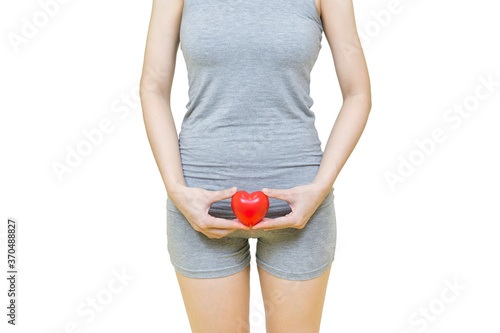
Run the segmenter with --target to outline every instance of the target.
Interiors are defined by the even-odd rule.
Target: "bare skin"
[[[226,277],[199,279],[187,277],[177,272],[176,273],[183,299],[190,323],[191,329],[193,333],[211,333],[213,332],[250,333],[249,318],[250,280],[250,273],[251,267],[249,264],[246,269]]]
[[[279,278],[265,271],[259,267],[258,270],[264,303],[266,316],[266,332],[271,333],[315,333],[319,332],[329,276],[331,269],[331,265],[326,272],[316,278],[302,281],[287,280]]]
[[[183,175],[176,129],[170,105],[170,96],[179,41],[179,28],[184,0],[154,0],[147,41],[140,89],[144,120],[149,141],[165,187],[170,197],[196,230],[212,238],[221,238],[241,227],[236,220],[227,220],[210,217],[208,210],[212,202],[231,197],[236,188],[214,191],[187,187]],[[328,192],[357,143],[365,127],[371,107],[371,95],[368,71],[356,28],[352,0],[314,0],[322,20],[325,34],[331,50],[343,98],[343,104],[326,144],[321,164],[313,182],[298,188],[264,191],[268,196],[288,201],[294,211],[290,216],[260,222],[259,226],[269,230],[289,227],[302,228]],[[249,332],[250,265],[244,270],[230,276],[213,279],[193,279],[176,273],[193,333]],[[266,313],[266,327],[268,333],[318,333],[331,266],[323,275],[313,279],[302,281],[285,280],[258,269]]]

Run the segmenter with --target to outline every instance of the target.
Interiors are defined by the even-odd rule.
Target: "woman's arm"
[[[343,105],[333,127],[324,151],[321,163],[315,178],[310,184],[296,186],[290,189],[275,189],[263,188],[262,191],[269,197],[287,201],[292,208],[292,212],[284,216],[276,218],[265,218],[252,228],[254,229],[275,230],[290,227],[300,229],[304,228],[312,215],[323,201],[332,187],[338,175],[357,143],[365,127],[371,107],[371,97],[369,77],[366,64],[356,28],[352,0],[320,0],[320,11],[325,34],[332,50],[335,66],[343,97]]]
[[[343,104],[328,139],[320,166],[313,183],[318,184],[326,194],[334,183],[337,177],[356,145],[365,127],[371,108],[371,91],[368,71],[363,52],[356,27],[352,0],[320,0],[321,16],[325,33],[331,49],[338,78],[343,98]]]
[[[176,62],[176,57],[179,44],[179,33],[183,4],[183,0],[154,0],[146,45],[142,75],[140,83],[140,94],[144,120],[147,134],[152,150],[166,189],[168,193],[175,192],[178,184],[185,185],[179,149],[177,132],[171,110],[170,101],[171,90]]]
[[[213,202],[230,198],[236,191],[237,187],[215,191],[211,191],[197,187],[188,187],[185,182],[180,155],[178,138],[170,104],[171,89],[175,67],[178,47],[180,42],[179,35],[183,6],[183,0],[153,0],[153,7],[147,40],[143,69],[140,85],[140,93],[144,120],[149,141],[166,189],[169,196],[173,203],[186,218],[193,228],[211,238],[221,238],[238,229],[248,230],[249,227],[239,222],[237,218],[231,219],[217,218],[208,214],[209,208]]]

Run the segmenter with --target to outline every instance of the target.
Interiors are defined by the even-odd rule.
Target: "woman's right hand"
[[[179,184],[174,193],[169,194],[170,199],[179,210],[186,218],[194,229],[204,234],[210,238],[221,238],[238,229],[247,230],[251,229],[239,221],[238,218],[230,219],[218,218],[208,214],[209,209],[212,203],[232,197],[237,190],[237,187],[216,191],[212,191],[197,187],[190,187]]]

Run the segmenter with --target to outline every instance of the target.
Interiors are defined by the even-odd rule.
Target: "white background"
[[[3,277],[0,284],[2,332],[190,332],[175,274],[169,260],[166,238],[166,193],[147,139],[137,94],[152,1],[68,1],[16,49],[8,38],[22,33],[23,26],[43,11],[39,1],[3,1],[0,6],[1,38],[0,98],[1,192],[0,200],[2,277],[6,275],[6,226],[8,217],[18,220],[18,326],[6,325],[7,281]],[[500,295],[499,188],[500,57],[498,8],[496,0],[457,1],[401,0],[390,17],[377,15],[394,7],[389,0],[359,0],[354,2],[358,29],[362,39],[372,84],[373,106],[365,132],[334,185],[338,232],[337,252],[329,283],[322,321],[322,332],[378,332],[385,333],[444,332],[499,332]],[[329,46],[323,34],[322,50],[312,74],[311,95],[315,102],[316,124],[324,147],[342,101]],[[58,177],[53,163],[66,164],[69,149],[76,149],[87,141],[84,132],[97,129],[106,118],[113,126],[71,170]],[[172,97],[172,106],[178,132],[187,102],[187,77],[184,60],[179,50]],[[252,239],[252,294],[250,319],[253,333],[266,331]],[[428,142],[435,130],[441,130],[445,138],[422,150],[415,141]],[[131,279],[111,285],[122,288],[113,294],[108,287],[123,270]],[[463,105],[472,111],[460,119],[452,108]],[[97,312],[87,302],[94,297],[102,301]],[[402,177],[392,187],[387,179],[388,173]],[[413,161],[414,169],[403,168],[401,160]],[[488,91],[481,78],[497,83]],[[450,283],[461,286],[453,293]]]

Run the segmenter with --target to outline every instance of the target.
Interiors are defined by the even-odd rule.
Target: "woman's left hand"
[[[264,217],[262,220],[252,227],[252,229],[257,229],[272,230],[286,228],[291,228],[302,229],[307,223],[316,210],[326,197],[329,191],[316,183],[312,183],[305,185],[301,185],[288,189],[275,189],[263,188],[262,192],[271,198],[274,198],[286,201],[290,206],[292,210],[289,214],[276,218],[270,218]]]

